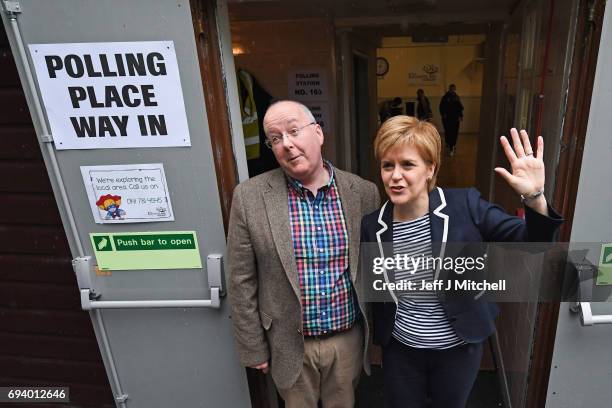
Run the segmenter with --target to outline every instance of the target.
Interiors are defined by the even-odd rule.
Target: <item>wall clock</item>
[[[383,57],[378,57],[377,60],[377,66],[376,73],[377,71],[377,76],[384,76],[389,70],[389,63],[387,59]]]

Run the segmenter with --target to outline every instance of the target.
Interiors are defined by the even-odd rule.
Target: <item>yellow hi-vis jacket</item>
[[[240,93],[240,103],[244,140],[247,158],[249,160],[259,158],[260,154],[260,135],[257,112],[253,92],[253,80],[250,74],[243,70],[238,71],[238,78],[243,88],[248,92],[245,96],[241,91]]]

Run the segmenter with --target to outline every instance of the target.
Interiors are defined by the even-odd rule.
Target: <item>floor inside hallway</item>
[[[460,133],[457,140],[455,153],[452,157],[447,154],[443,144],[442,162],[440,168],[437,181],[437,185],[444,188],[458,188],[473,187],[475,184],[475,172],[477,156],[478,133]]]

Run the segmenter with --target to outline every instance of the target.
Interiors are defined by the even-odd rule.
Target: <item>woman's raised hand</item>
[[[542,136],[538,136],[537,141],[537,150],[535,153],[531,146],[527,132],[524,129],[519,132],[513,127],[510,131],[513,143],[513,147],[504,135],[499,138],[511,167],[511,173],[504,168],[500,167],[495,168],[496,173],[503,177],[514,190],[519,194],[526,196],[533,194],[540,191],[544,188],[545,178],[545,168],[543,160],[544,144]]]

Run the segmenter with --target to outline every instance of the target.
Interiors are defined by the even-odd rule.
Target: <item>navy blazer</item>
[[[434,257],[443,257],[447,242],[548,242],[553,240],[556,231],[563,221],[560,215],[549,206],[549,216],[544,216],[525,206],[525,220],[507,214],[503,209],[482,199],[479,192],[474,188],[464,189],[443,189],[436,187],[429,193],[429,207],[432,253]],[[495,331],[494,320],[499,312],[497,305],[483,300],[471,298],[458,300],[448,299],[442,301],[443,294],[437,293],[451,325],[459,337],[469,344],[483,341]],[[393,204],[388,200],[379,210],[365,216],[362,221],[361,232],[361,242],[393,242]],[[395,322],[397,306],[395,302],[373,302],[374,326],[374,343],[385,346],[389,343]],[[382,257],[394,255],[380,253]]]

